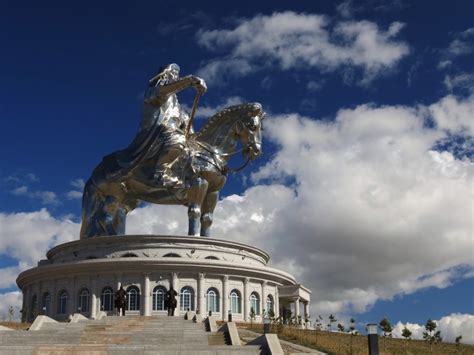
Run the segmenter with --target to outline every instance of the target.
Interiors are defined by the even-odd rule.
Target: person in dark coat
[[[115,292],[115,306],[117,310],[118,315],[121,316],[125,316],[125,310],[127,302],[127,294],[122,285],[121,285],[119,290]]]
[[[174,316],[174,312],[177,305],[177,298],[176,300],[177,293],[172,286],[171,286],[169,290],[167,291],[166,304],[168,312],[168,316]]]

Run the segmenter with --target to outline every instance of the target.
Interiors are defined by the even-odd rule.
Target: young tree
[[[356,321],[353,317],[352,319],[351,317],[350,322],[349,332],[354,335],[357,335],[356,326]]]
[[[13,322],[12,321],[14,314],[14,308],[13,306],[9,306],[8,315],[9,322]]]
[[[456,337],[455,340],[456,345],[459,346],[461,343],[462,335],[460,335]]]
[[[323,323],[323,317],[320,315],[318,315],[317,319],[315,321],[315,326],[316,330],[322,330],[323,325],[322,321]]]
[[[383,337],[392,337],[392,333],[393,329],[391,322],[386,317],[382,319],[379,324],[380,327],[384,333]]]
[[[338,326],[338,330],[341,332],[344,332],[345,331],[345,327],[340,323],[338,323],[337,328]]]
[[[405,326],[403,330],[402,331],[402,336],[407,340],[411,339],[412,333],[409,329]]]
[[[405,339],[405,353],[408,354],[408,340],[410,340],[412,335],[412,332],[405,326],[403,330],[402,331],[402,335]]]
[[[436,331],[437,327],[437,326],[436,322],[430,319],[429,318],[427,322],[425,325],[426,332],[423,332],[423,338],[424,340],[429,342],[430,346],[430,354],[432,354],[432,346],[434,343],[438,343],[442,341],[441,334],[440,330]]]
[[[328,330],[331,331],[332,329],[332,324],[336,322],[337,322],[337,321],[336,317],[332,314],[330,314],[328,318],[329,319]]]

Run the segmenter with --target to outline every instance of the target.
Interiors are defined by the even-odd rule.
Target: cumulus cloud
[[[22,306],[22,297],[21,292],[17,291],[12,291],[14,292],[9,292],[0,294],[0,319],[5,320],[9,320],[9,310],[10,306],[13,307],[14,311],[13,315],[12,320],[20,320],[20,310]]]
[[[444,81],[446,87],[451,94],[453,91],[458,90],[464,91],[470,93],[474,93],[474,74],[466,73],[467,72],[462,72],[457,74],[451,75],[446,75]]]
[[[453,38],[448,47],[441,51],[441,59],[438,65],[438,69],[444,69],[452,67],[454,62],[458,57],[463,56],[470,54],[474,51],[474,26],[464,31],[454,34]]]
[[[72,190],[71,190],[66,193],[66,198],[70,200],[78,199],[82,199],[83,191],[85,184],[84,180],[80,178],[71,181],[71,185],[76,189]]]
[[[447,51],[452,56],[457,56],[469,54],[474,51],[474,43],[472,39],[474,38],[474,27],[466,30],[455,35],[456,36],[450,44]]]
[[[363,73],[362,82],[367,83],[375,77],[395,67],[398,62],[410,52],[407,43],[394,39],[403,27],[403,23],[393,22],[387,30],[380,29],[378,25],[369,21],[348,21],[332,23],[327,16],[286,11],[267,15],[258,15],[250,19],[242,19],[234,29],[200,30],[197,35],[198,43],[209,50],[225,50],[229,55],[212,59],[201,68],[200,74],[214,82],[233,76],[243,76],[268,66],[274,66],[284,70],[308,67],[317,68],[322,71],[334,71],[341,68],[360,68]]]
[[[314,291],[315,309],[321,312],[351,310],[361,313],[378,299],[390,299],[397,294],[408,294],[427,287],[445,287],[452,284],[459,275],[472,268],[472,209],[458,206],[472,206],[472,192],[473,162],[456,159],[451,153],[431,150],[435,143],[446,135],[445,130],[471,129],[467,125],[469,115],[464,114],[473,103],[473,98],[464,101],[448,97],[428,107],[381,106],[365,105],[339,111],[333,123],[317,121],[294,114],[272,117],[266,123],[266,134],[281,147],[272,160],[253,176],[254,181],[271,183],[294,179],[295,199],[284,208],[273,231],[266,239],[277,251],[276,260],[293,254],[302,278]],[[429,128],[423,123],[431,114],[440,128]],[[449,119],[451,114],[458,116]]]
[[[462,335],[462,343],[474,344],[474,315],[466,314],[454,313],[435,321],[437,324],[437,329],[441,331],[441,335],[444,341],[453,342],[457,336]],[[412,339],[422,339],[425,331],[424,325],[422,325],[415,323],[405,323],[399,322],[394,326],[393,335],[401,339],[403,330],[406,326],[412,333]]]
[[[218,104],[214,106],[212,105],[204,105],[197,108],[195,116],[197,118],[205,118],[205,119],[209,118],[218,112],[227,107],[234,105],[240,104],[246,102],[246,100],[239,96],[231,96],[223,100]],[[182,105],[186,111],[191,112],[192,108],[186,105]]]
[[[34,266],[40,259],[44,259],[46,251],[55,245],[70,241],[78,238],[79,232],[79,225],[66,218],[60,219],[53,217],[45,208],[39,211],[28,213],[0,213],[0,255],[6,255],[19,261],[20,269]]]
[[[448,95],[430,106],[429,109],[432,117],[440,129],[446,130],[453,134],[465,134],[474,138],[474,95],[466,99],[460,99],[452,95]]]
[[[12,194],[18,196],[24,196],[41,200],[42,203],[46,205],[57,205],[61,203],[57,198],[56,193],[51,191],[41,191],[43,190],[32,191],[25,185],[21,186],[16,188],[11,191]]]

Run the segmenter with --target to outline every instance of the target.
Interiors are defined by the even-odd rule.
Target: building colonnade
[[[172,285],[177,293],[177,311],[174,316],[179,316],[188,311],[206,314],[210,311],[223,320],[227,320],[227,315],[231,313],[234,320],[249,321],[262,321],[265,315],[279,317],[278,285],[267,281],[245,277],[199,273],[193,275],[187,272],[182,276],[176,272],[158,274],[154,273],[144,273],[130,274],[116,273],[112,275],[72,276],[66,279],[62,278],[49,281],[40,281],[24,289],[23,314],[23,320],[32,320],[37,314],[44,314],[59,319],[65,319],[77,312],[94,319],[101,310],[114,315],[114,306],[115,292],[122,284],[127,293],[127,313],[148,316],[166,313],[164,302],[166,293]]]

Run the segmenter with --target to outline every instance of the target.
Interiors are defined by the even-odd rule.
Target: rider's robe
[[[160,93],[160,86],[155,87],[149,87],[145,95],[144,104],[140,129],[137,135],[127,148],[105,156],[100,166],[104,173],[107,181],[123,181],[134,168],[138,166],[143,162],[150,159],[157,161],[160,156],[160,151],[169,146],[180,144],[184,146],[186,141],[184,132],[185,128],[189,121],[189,116],[181,107],[174,93],[164,98]]]

